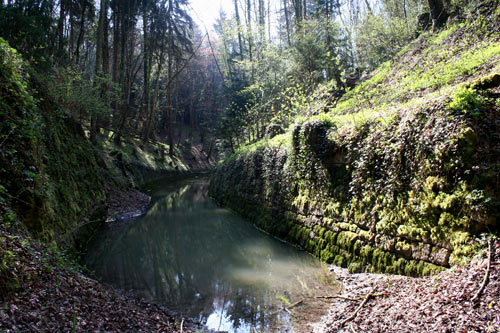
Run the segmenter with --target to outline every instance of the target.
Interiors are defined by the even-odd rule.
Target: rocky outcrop
[[[210,193],[215,199],[253,221],[261,228],[277,236],[299,245],[324,261],[346,267],[351,271],[387,272],[409,275],[425,275],[459,261],[473,253],[473,236],[484,230],[498,230],[497,218],[500,205],[498,167],[500,146],[500,128],[494,105],[484,104],[481,108],[481,118],[462,112],[450,112],[444,103],[435,103],[403,116],[395,115],[390,119],[381,120],[374,117],[360,122],[346,122],[317,118],[298,125],[286,137],[282,136],[237,154],[218,167],[211,178]]]

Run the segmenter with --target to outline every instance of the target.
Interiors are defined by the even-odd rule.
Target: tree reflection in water
[[[261,232],[229,210],[217,207],[207,196],[207,180],[199,179],[155,183],[150,188],[153,198],[153,205],[144,216],[126,223],[121,229],[105,230],[96,237],[89,248],[86,264],[105,281],[125,290],[134,290],[137,294],[156,301],[187,316],[198,318],[211,329],[239,332],[250,332],[254,327],[260,331],[275,330],[291,330],[290,317],[287,312],[278,311],[282,303],[335,292],[335,286],[325,280],[327,273],[325,267],[309,255],[285,243],[279,241]]]

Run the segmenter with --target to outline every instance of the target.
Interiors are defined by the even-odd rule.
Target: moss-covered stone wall
[[[342,123],[319,117],[296,125],[287,138],[280,138],[259,144],[228,159],[214,171],[210,184],[210,193],[216,200],[255,222],[260,228],[300,246],[324,261],[348,268],[352,271],[386,272],[416,276],[440,270],[471,255],[473,250],[472,237],[483,231],[497,232],[499,207],[500,126],[498,106],[485,101],[478,109],[479,115],[463,111],[453,111],[443,101],[425,105],[416,111],[382,120],[375,117],[359,122]]]

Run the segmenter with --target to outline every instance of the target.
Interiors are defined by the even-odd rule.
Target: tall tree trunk
[[[61,0],[59,6],[60,4],[60,9],[58,23],[58,46],[59,60],[60,64],[63,64],[64,46],[64,24],[66,19],[65,2],[64,0]]]
[[[120,76],[119,80],[122,88],[120,107],[121,115],[119,125],[115,138],[115,142],[119,143],[127,122],[130,105],[130,96],[132,80],[136,73],[132,59],[134,52],[135,41],[134,34],[129,34],[130,30],[134,27],[135,23],[134,18],[136,14],[136,1],[127,4],[127,7],[122,7],[120,11],[121,16],[120,21],[121,34],[120,39],[120,66],[119,70]]]
[[[105,0],[105,13],[103,25],[103,34],[102,57],[102,74],[106,79],[102,87],[102,97],[107,110],[109,112],[110,104],[110,86],[109,82],[110,66],[110,59],[109,36],[109,21],[108,14],[109,4],[109,0]],[[98,126],[109,127],[110,119],[110,112],[100,117],[100,122]]]
[[[442,0],[428,0],[428,3],[430,10],[431,17],[433,25],[433,31],[435,31],[443,26],[446,22],[448,18],[448,14],[444,6],[444,4]]]
[[[251,1],[249,0],[247,0],[247,31],[248,37],[249,51],[249,55],[250,61],[253,61],[252,48],[253,41],[252,34],[251,12]]]
[[[373,15],[374,14],[372,9],[368,0],[364,0],[366,6],[368,11],[369,15]]]
[[[173,36],[173,26],[172,18],[173,20],[172,7],[172,0],[168,0],[169,5],[168,24],[168,43],[169,41],[168,50],[168,80],[171,81],[173,74],[173,49],[174,45]],[[168,134],[169,150],[169,154],[172,158],[174,155],[174,150],[173,127],[173,119],[172,96],[172,90],[171,86],[172,82],[168,82],[170,83],[167,87],[167,97],[168,119]]]
[[[107,6],[106,4],[106,0],[100,0],[100,11],[97,32],[96,55],[95,67],[94,74],[94,85],[98,86],[103,83],[101,81],[103,73],[103,48],[104,28],[104,24]],[[98,129],[97,126],[98,121],[97,120],[98,115],[94,113],[90,114],[91,118],[90,139],[92,143],[96,143],[96,138]]]
[[[268,26],[268,40],[271,41],[271,8],[270,0],[268,0],[267,4],[267,8]]]
[[[264,0],[259,0],[258,3],[258,7],[259,5],[258,11],[259,17],[258,17],[260,42],[263,44],[265,43],[265,9]]]
[[[291,44],[291,40],[290,35],[291,35],[290,31],[291,27],[290,26],[290,22],[288,10],[287,5],[288,0],[283,0],[283,4],[285,16],[286,27],[286,31],[288,46],[292,45]]]
[[[114,1],[113,12],[113,50],[112,71],[113,93],[113,118],[118,118],[119,105],[117,93],[117,88],[120,84],[119,79],[119,70],[120,48],[120,15],[119,11],[120,9],[118,1]]]
[[[403,8],[403,12],[406,25],[407,29],[407,32],[410,33],[410,28],[408,20],[407,10],[407,6],[406,1],[408,0],[403,0],[403,5],[402,3]]]
[[[155,116],[155,112],[158,108],[158,101],[160,90],[160,76],[162,72],[165,56],[165,49],[167,46],[165,42],[167,32],[163,31],[162,37],[161,41],[160,52],[156,59],[157,59],[157,65],[155,77],[153,85],[154,88],[153,93],[152,100],[150,108],[150,113],[147,119],[147,127],[146,129],[148,137],[151,132],[153,125],[153,121]]]
[[[241,22],[239,12],[238,4],[238,0],[234,0],[235,12],[236,21],[237,25],[238,35],[238,39],[240,55],[240,60],[243,60],[243,48],[241,32]]]
[[[144,113],[147,118],[150,114],[150,77],[151,51],[149,45],[149,41],[148,12],[149,8],[144,3],[143,8],[143,59],[144,57],[143,69],[144,73],[143,74],[144,89],[143,93],[144,101]],[[143,141],[146,142],[149,138],[149,133],[147,124],[144,128],[143,137]],[[146,119],[146,123],[148,122]]]
[[[195,96],[191,96],[189,106],[189,114],[190,134],[190,143],[191,147],[193,145],[193,141],[195,128],[195,117],[194,104]]]
[[[72,66],[74,58],[75,42],[75,21],[73,15],[70,14],[69,17],[70,30],[69,43],[70,41],[69,48],[70,63]]]
[[[295,19],[297,27],[299,27],[300,28],[302,20],[302,12],[303,14],[302,7],[302,0],[293,0],[295,13]]]
[[[85,30],[85,26],[86,6],[86,2],[82,2],[82,9],[80,25],[80,29],[78,39],[76,43],[75,57],[74,62],[75,68],[77,67],[79,63],[80,53],[80,48],[83,41],[84,34]]]

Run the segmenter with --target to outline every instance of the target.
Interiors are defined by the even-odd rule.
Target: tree
[[[104,32],[107,30],[106,21],[107,23],[108,0],[100,0],[100,12],[97,31],[96,54],[95,68],[94,75],[94,84],[97,86],[101,86],[101,94],[100,98],[105,100],[106,91],[106,87],[103,81],[106,69],[104,58],[107,54],[105,50],[105,45],[104,38],[107,34]],[[98,129],[98,114],[93,113],[91,115],[90,138],[93,143],[96,143],[96,137]]]
[[[428,3],[430,11],[432,21],[433,25],[433,31],[435,31],[443,26],[446,22],[449,16],[445,8],[444,4],[442,0],[428,0]]]
[[[243,60],[243,48],[241,32],[241,22],[239,13],[238,0],[234,0],[235,14],[236,21],[237,23],[238,41],[240,56],[240,60]]]

